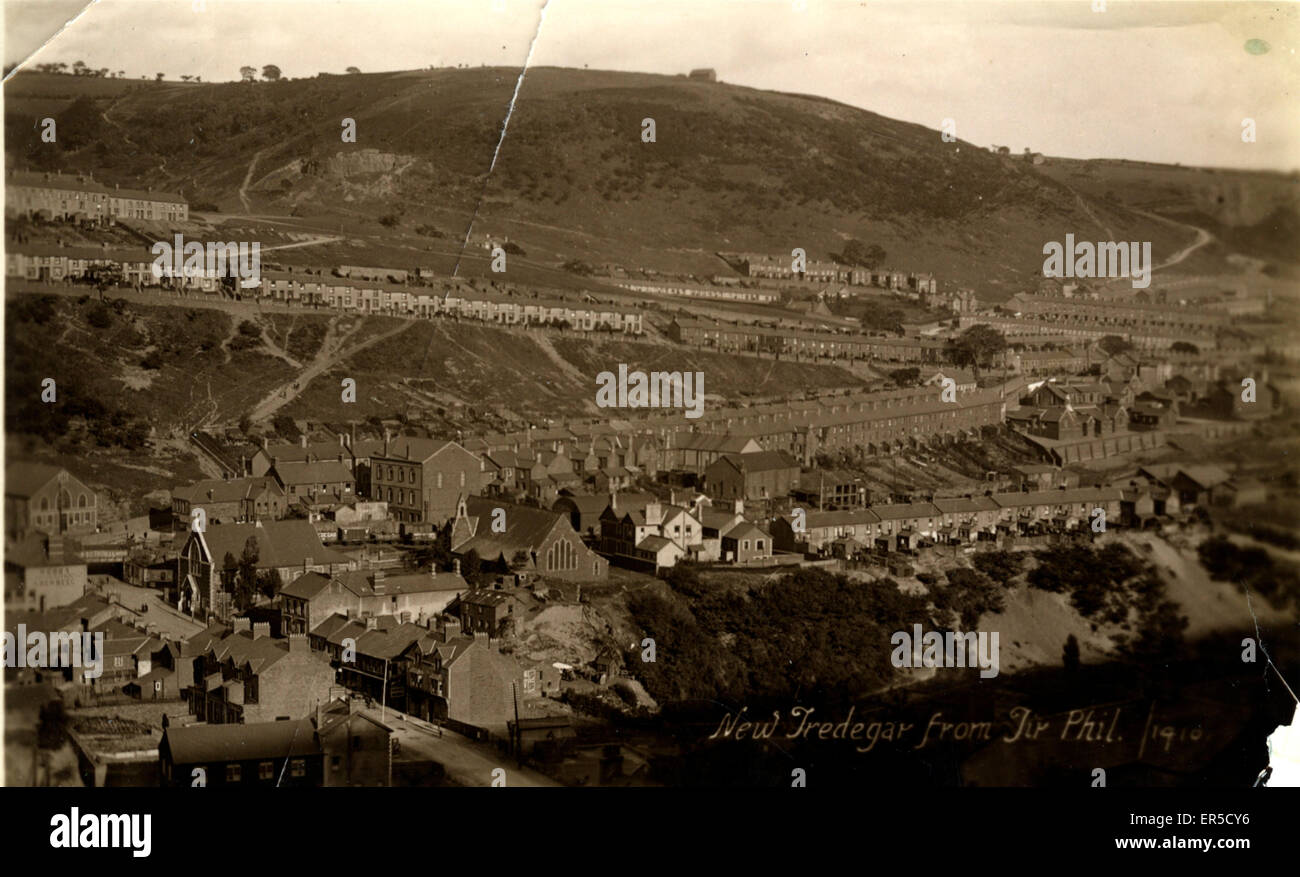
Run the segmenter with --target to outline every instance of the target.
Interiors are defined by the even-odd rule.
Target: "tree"
[[[920,369],[916,367],[908,367],[893,370],[889,373],[889,377],[896,384],[900,386],[909,386],[917,382],[920,376]]]
[[[286,414],[276,414],[272,420],[272,425],[276,431],[281,437],[292,441],[298,437],[299,432],[295,423],[292,417]]]
[[[1117,335],[1107,335],[1098,341],[1098,348],[1109,356],[1115,356],[1133,351],[1135,346],[1129,341]]]
[[[397,215],[392,213],[388,213],[380,216],[378,220],[380,224],[388,228],[394,227],[399,223],[399,219]]]
[[[240,73],[241,81],[252,82],[256,80],[257,72],[255,67],[245,65],[240,67]]]
[[[192,76],[190,75],[182,74],[180,77],[182,81],[187,82],[191,80]]]
[[[974,556],[973,561],[975,568],[996,582],[1000,582],[1005,587],[1012,588],[1013,581],[1021,572],[1024,558],[1024,554],[1008,551],[991,551],[979,552]]]
[[[882,263],[887,257],[886,251],[877,244],[866,245],[861,241],[853,239],[846,243],[841,259],[851,264],[859,265],[868,269],[873,269]]]
[[[361,72],[358,67],[352,66],[346,67],[346,73],[351,74],[360,74]]]
[[[968,365],[978,374],[979,368],[990,364],[994,356],[1002,353],[1007,347],[1005,338],[1001,332],[986,324],[977,324],[968,328],[952,343],[951,354],[956,365]]]
[[[1176,353],[1199,354],[1199,348],[1195,345],[1189,342],[1181,341],[1176,341],[1171,345],[1171,350]]]
[[[470,549],[462,559],[461,570],[462,577],[471,585],[477,585],[481,576],[481,562],[480,557],[475,549]]]
[[[1080,646],[1074,634],[1070,634],[1065,642],[1063,649],[1063,665],[1066,673],[1073,674],[1078,671],[1080,664]]]
[[[235,597],[236,606],[241,609],[245,609],[252,604],[259,585],[259,575],[257,567],[260,553],[256,537],[250,535],[247,539],[238,561],[236,578]]]
[[[155,81],[161,82],[164,78],[165,74],[162,72],[157,72],[156,74]]]
[[[79,76],[86,75],[89,69],[85,62],[77,59],[72,65],[73,74]]]
[[[262,77],[268,81],[278,81],[281,77],[281,69],[274,65],[265,65],[262,70]]]
[[[274,598],[283,587],[283,582],[279,571],[275,569],[267,569],[259,572],[256,577],[257,583],[257,591],[264,596],[268,598]]]

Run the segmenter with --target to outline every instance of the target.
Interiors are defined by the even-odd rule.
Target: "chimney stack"
[[[453,558],[453,570],[455,574],[459,576],[461,573],[461,562],[459,558]]]
[[[253,639],[258,639],[270,636],[270,626],[269,622],[260,622],[252,624]]]
[[[288,649],[291,654],[305,654],[311,651],[307,634],[292,634],[288,636]]]
[[[307,438],[306,434],[300,435],[301,448],[306,449],[307,447]]]
[[[446,640],[461,635],[461,626],[459,618],[450,615],[444,617],[441,624],[443,635]]]
[[[246,617],[237,617],[233,619],[233,629],[235,633],[244,632],[251,632],[251,620]]]

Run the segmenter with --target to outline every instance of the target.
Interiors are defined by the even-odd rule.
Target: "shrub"
[[[112,313],[108,307],[101,303],[98,303],[91,308],[87,315],[87,321],[93,327],[100,329],[107,329],[113,325],[113,317]]]

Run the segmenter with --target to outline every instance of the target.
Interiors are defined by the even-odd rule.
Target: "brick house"
[[[178,486],[172,490],[172,508],[174,523],[178,530],[190,526],[193,509],[203,509],[208,523],[236,523],[260,520],[277,520],[285,516],[287,505],[284,489],[273,477],[247,477],[249,478],[203,480],[187,486]]]
[[[339,498],[355,495],[356,479],[354,473],[344,462],[343,454],[339,453],[335,458],[323,460],[312,458],[302,461],[276,461],[267,474],[275,479],[282,489],[289,504],[305,498],[310,501],[320,497],[332,497]]]
[[[800,468],[799,463],[782,451],[765,451],[757,453],[724,455],[708,467],[705,473],[705,482],[708,493],[714,498],[753,500],[786,497],[799,478]]]
[[[721,561],[742,564],[765,561],[772,556],[772,538],[755,525],[747,521],[740,521],[721,535]]]
[[[307,635],[294,635],[284,639],[272,639],[268,623],[251,624],[247,618],[237,618],[232,629],[217,624],[187,640],[182,647],[182,660],[188,660],[193,681],[187,692],[191,712],[197,719],[211,724],[264,722],[305,717],[315,712],[317,706],[328,701],[335,674],[328,661],[321,653],[311,651]]]
[[[324,783],[324,757],[314,723],[308,717],[294,721],[268,721],[244,724],[237,727],[215,724],[166,727],[158,747],[161,781],[163,787],[191,787],[200,776],[206,786],[321,787]]]
[[[481,493],[486,466],[480,458],[455,442],[415,437],[399,437],[390,443],[387,451],[371,456],[371,482],[372,498],[386,501],[391,515],[398,522],[441,524],[456,513],[458,497]]]
[[[397,574],[381,569],[369,570],[351,570],[334,573],[308,572],[301,575],[281,590],[282,633],[309,633],[331,615],[340,614],[350,617],[390,615],[404,621],[417,621],[443,611],[455,598],[468,590],[468,585],[459,574],[451,572],[424,572]]]

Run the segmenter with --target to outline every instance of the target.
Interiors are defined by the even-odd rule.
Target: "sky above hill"
[[[1098,12],[1089,0],[993,2],[882,2],[878,0],[539,0],[100,0],[92,4],[62,0],[6,0],[4,63],[82,62],[95,69],[124,70],[127,78],[197,75],[207,82],[237,79],[240,66],[274,64],[292,79],[356,66],[366,72],[463,65],[515,66],[543,65],[674,74],[711,66],[723,82],[760,88],[819,95],[937,130],[950,118],[961,140],[1079,158],[1117,158],[1225,167],[1289,170],[1300,168],[1300,66],[1300,6],[1291,3],[1106,1]],[[1255,142],[1242,142],[1245,119],[1254,121]]]

